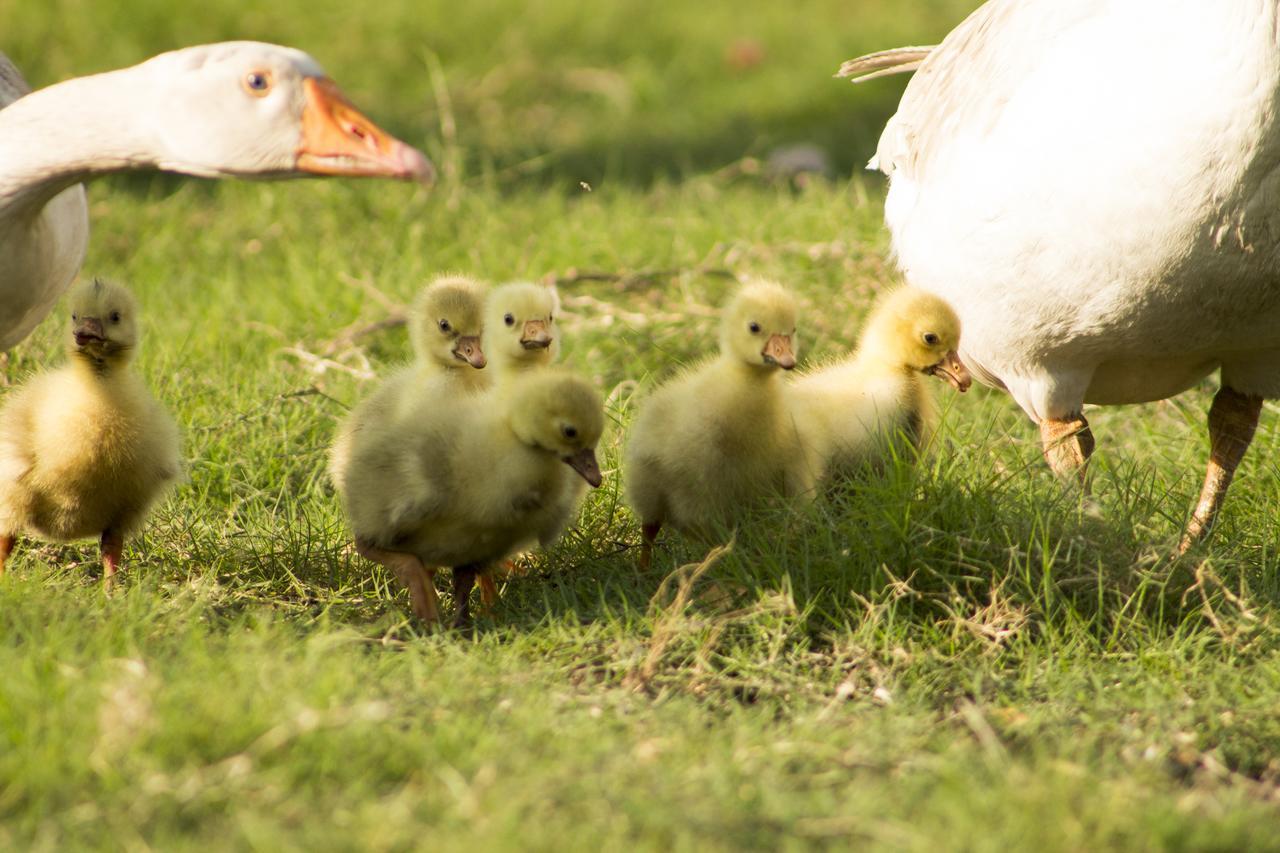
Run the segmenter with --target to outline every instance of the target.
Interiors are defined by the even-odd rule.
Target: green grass
[[[93,186],[94,238],[86,271],[130,282],[147,312],[140,368],[183,425],[189,476],[126,551],[127,577],[110,598],[102,594],[92,546],[22,546],[0,588],[0,849],[267,849],[709,849],[877,846],[895,849],[1280,849],[1277,580],[1280,434],[1269,410],[1212,542],[1184,561],[1169,558],[1203,473],[1207,388],[1163,404],[1091,412],[1098,443],[1094,502],[1085,508],[1044,471],[1032,429],[1006,397],[979,389],[962,398],[937,385],[947,413],[939,442],[918,466],[905,460],[798,515],[783,509],[752,519],[721,557],[667,538],[651,573],[634,569],[635,523],[620,505],[617,463],[633,392],[714,346],[714,311],[736,275],[776,275],[802,296],[804,353],[817,358],[849,347],[875,291],[894,282],[881,223],[881,182],[851,171],[870,151],[900,84],[854,90],[828,78],[840,60],[865,49],[934,39],[973,5],[960,0],[881,4],[744,2],[690,12],[684,4],[471,3],[463,10],[388,0],[367,14],[337,2],[246,4],[215,0],[180,15],[157,0],[0,5],[5,45],[37,83],[120,64],[177,44],[246,35],[307,46],[374,116],[455,166],[437,189],[353,182],[238,184],[132,177]],[[455,268],[491,278],[562,279],[566,361],[610,395],[613,423],[603,442],[607,479],[561,544],[532,556],[473,634],[423,632],[408,619],[406,598],[383,571],[355,558],[322,465],[336,421],[372,384],[358,375],[407,358],[407,340],[395,329],[331,347],[346,329],[380,319],[434,273]],[[794,141],[827,146],[838,178],[796,189],[757,176],[740,162]],[[11,355],[11,381],[58,361],[63,319],[56,315]],[[445,140],[429,67],[437,54],[458,126]],[[762,43],[764,62],[735,73],[724,51],[740,38]]]

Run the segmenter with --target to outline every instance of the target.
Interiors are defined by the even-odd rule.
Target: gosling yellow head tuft
[[[85,359],[99,367],[127,364],[138,345],[139,335],[137,303],[132,295],[124,286],[99,279],[93,279],[74,288],[70,296],[71,332],[70,350],[73,356]]]
[[[603,401],[599,393],[581,378],[559,371],[547,371],[523,380],[514,390],[510,399],[510,424],[513,431],[524,444],[554,453],[594,487],[601,484],[602,476],[593,451],[604,429]]]
[[[722,355],[740,360],[752,366],[789,370],[795,367],[798,348],[796,336],[796,302],[791,293],[781,285],[771,281],[760,280],[747,283],[739,289],[724,310],[721,323],[720,346]]]
[[[961,331],[960,320],[948,303],[938,297],[910,287],[901,287],[888,292],[878,301],[868,321],[859,346],[860,354],[873,355],[881,361],[892,362],[905,368],[944,378],[960,391],[968,390],[972,378],[958,356]]]
[[[409,322],[410,339],[418,361],[434,363],[446,368],[461,367],[484,368],[487,362],[481,344],[483,327],[485,294],[483,284],[464,276],[440,276],[421,289],[412,306]]]

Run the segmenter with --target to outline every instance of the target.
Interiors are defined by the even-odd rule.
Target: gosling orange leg
[[[482,603],[485,605],[486,610],[490,610],[497,605],[499,598],[499,592],[495,581],[490,571],[479,572],[477,578],[480,589]]]
[[[1054,473],[1063,478],[1077,478],[1082,486],[1087,489],[1087,466],[1096,444],[1087,420],[1081,415],[1065,419],[1047,419],[1040,422],[1043,456]]]
[[[651,565],[654,544],[662,526],[662,521],[642,523],[642,536],[641,549],[638,562],[640,570],[647,570]]]
[[[15,546],[16,542],[16,535],[0,535],[0,576],[4,575],[7,561]]]
[[[436,624],[440,621],[438,600],[433,581],[433,572],[425,567],[416,555],[380,548],[367,541],[357,540],[356,547],[360,555],[391,570],[410,594],[412,610],[416,617],[429,624]]]
[[[1259,418],[1263,401],[1259,396],[1245,394],[1224,386],[1216,394],[1208,415],[1211,451],[1206,474],[1199,499],[1182,539],[1178,551],[1184,553],[1211,530],[1236,470],[1254,436]]]
[[[123,546],[123,535],[112,528],[108,528],[101,533],[100,546],[101,556],[104,568],[104,588],[109,591],[113,587],[114,578],[119,568]]]
[[[453,624],[455,628],[464,628],[471,624],[471,616],[469,602],[470,593],[476,582],[478,567],[472,564],[454,567],[453,572],[453,583],[456,612]]]

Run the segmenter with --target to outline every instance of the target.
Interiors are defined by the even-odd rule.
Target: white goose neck
[[[93,175],[134,168],[155,166],[161,158],[149,118],[154,106],[146,76],[136,67],[68,80],[31,93],[0,110],[0,217],[19,215],[24,209],[36,212],[61,191]]]

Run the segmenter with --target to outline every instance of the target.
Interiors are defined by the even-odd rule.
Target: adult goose
[[[962,359],[982,381],[1007,390],[1040,426],[1045,457],[1056,472],[1083,475],[1094,444],[1082,404],[1127,404],[1170,398],[1218,369],[1222,381],[1209,413],[1211,458],[1201,494],[1182,540],[1183,551],[1208,531],[1256,427],[1263,399],[1280,395],[1280,7],[1272,0],[989,0],[934,48],[904,48],[849,61],[840,71],[847,77],[918,69],[884,131],[873,164],[890,176],[885,215],[898,261],[909,283],[951,301],[963,321]]]
[[[432,171],[423,154],[386,134],[351,105],[311,57],[295,49],[254,42],[230,42],[175,50],[129,68],[68,80],[32,93],[16,67],[0,53],[0,352],[22,340],[48,312],[73,280],[84,259],[88,235],[87,209],[82,181],[95,175],[126,170],[157,169],[207,177],[281,177],[309,175],[364,175],[426,180]]]

